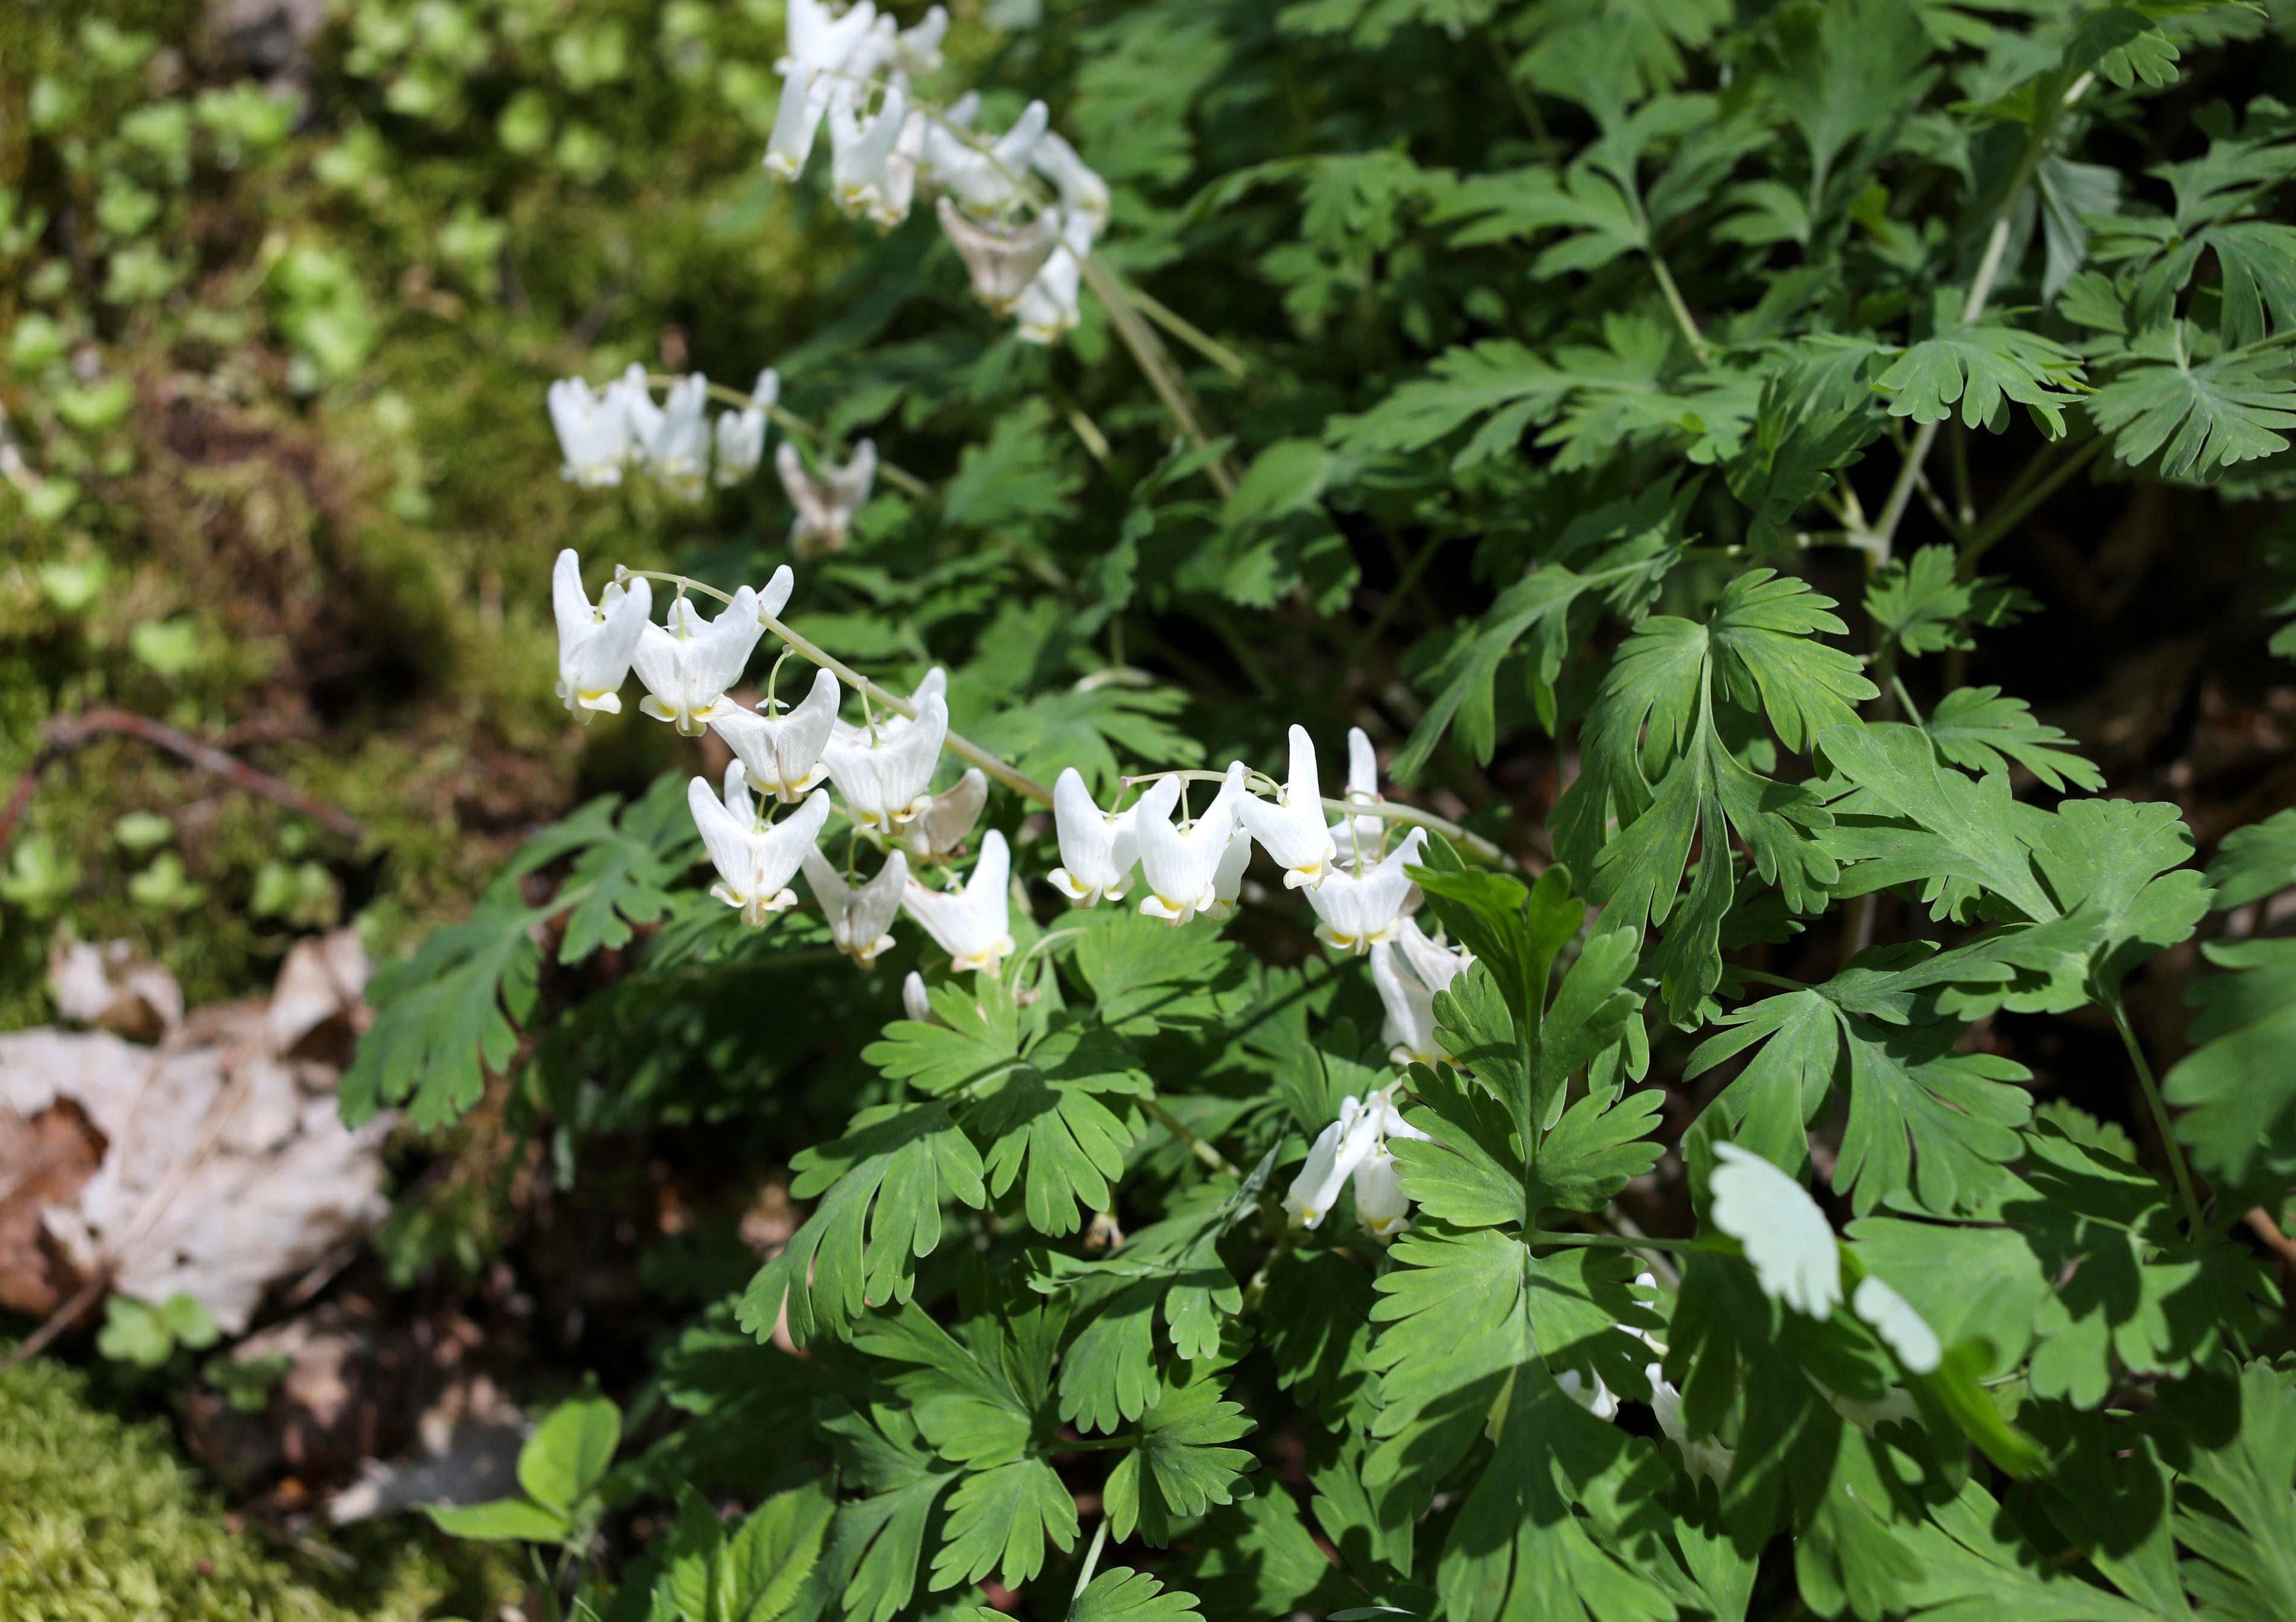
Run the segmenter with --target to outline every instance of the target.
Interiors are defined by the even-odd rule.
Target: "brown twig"
[[[78,714],[54,717],[44,727],[41,749],[17,781],[4,806],[0,806],[0,851],[4,851],[45,770],[63,754],[102,735],[132,737],[164,750],[245,790],[269,799],[356,843],[364,843],[368,830],[360,819],[307,795],[282,780],[250,766],[222,749],[205,745],[153,719],[111,706],[102,706]]]

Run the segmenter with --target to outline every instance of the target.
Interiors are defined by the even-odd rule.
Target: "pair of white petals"
[[[1383,1242],[1395,1237],[1407,1223],[1409,1203],[1400,1185],[1387,1142],[1397,1137],[1426,1141],[1426,1135],[1402,1120],[1391,1086],[1362,1098],[1344,1098],[1339,1118],[1323,1129],[1282,1204],[1294,1224],[1310,1229],[1318,1227],[1336,1204],[1341,1190],[1352,1182],[1359,1220],[1369,1232]]]
[[[684,737],[700,737],[716,719],[738,708],[726,695],[739,682],[763,630],[763,618],[779,616],[793,589],[793,574],[785,564],[777,570],[762,594],[742,586],[716,619],[705,619],[688,597],[674,598],[663,626],[649,624],[641,634],[633,659],[633,668],[648,692],[639,706],[646,714],[672,723]]]
[[[879,463],[873,440],[858,440],[847,462],[841,465],[824,461],[818,473],[808,469],[797,447],[785,439],[776,449],[775,469],[795,512],[791,538],[792,550],[801,556],[842,550],[855,517],[869,498]]]
[[[743,768],[737,761],[728,765],[721,793],[713,792],[707,779],[696,777],[689,782],[689,805],[710,860],[720,877],[709,893],[739,910],[744,923],[758,927],[798,900],[787,884],[809,855],[816,854],[816,844],[831,807],[826,794],[816,792],[779,822],[767,823],[749,794]]]
[[[914,719],[892,714],[859,728],[837,720],[821,758],[855,819],[890,836],[931,809],[926,792],[948,731],[945,671],[931,671],[911,697]]]
[[[1799,1182],[1761,1157],[1734,1143],[1716,1144],[1716,1165],[1709,1181],[1710,1214],[1717,1228],[1739,1241],[1764,1293],[1807,1316],[1824,1321],[1843,1298],[1839,1244],[1822,1210]],[[1850,1297],[1851,1309],[1889,1345],[1906,1369],[1919,1375],[1938,1369],[1943,1350],[1936,1332],[1905,1298],[1878,1277],[1867,1275]]]
[[[992,829],[982,837],[979,859],[961,892],[937,891],[910,878],[903,895],[902,907],[950,957],[952,970],[997,975],[1004,960],[1016,950],[1009,926],[1011,860],[1009,848],[1001,832]]]
[[[651,620],[651,583],[642,578],[607,585],[594,606],[583,587],[578,554],[568,548],[556,557],[553,576],[553,606],[559,638],[559,678],[555,692],[566,707],[586,724],[595,712],[619,713],[621,707],[619,691],[627,678],[636,647]]]
[[[1184,786],[1180,778],[1164,778],[1154,783],[1133,809],[1133,831],[1147,892],[1138,910],[1177,926],[1188,922],[1200,912],[1219,919],[1232,913],[1250,851],[1250,840],[1237,820],[1236,803],[1245,795],[1243,766],[1232,764],[1212,800],[1203,811],[1184,825],[1173,820]]]

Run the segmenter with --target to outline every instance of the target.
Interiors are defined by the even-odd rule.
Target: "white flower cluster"
[[[986,803],[987,779],[976,770],[939,795],[927,792],[947,732],[945,672],[933,670],[911,697],[914,716],[866,716],[858,727],[840,720],[841,684],[831,671],[819,671],[803,701],[785,708],[771,694],[754,710],[731,696],[768,621],[778,617],[794,589],[791,569],[779,568],[761,593],[743,586],[714,620],[704,619],[683,593],[673,599],[664,624],[652,623],[651,582],[640,577],[608,585],[594,605],[584,589],[578,556],[570,548],[557,558],[553,597],[560,638],[560,697],[578,718],[620,710],[619,690],[633,671],[648,693],[638,707],[692,737],[714,730],[734,756],[719,786],[698,777],[689,782],[689,804],[718,879],[710,893],[758,926],[799,901],[789,881],[802,869],[838,947],[865,967],[893,944],[890,924],[904,910],[964,969],[994,974],[1015,947],[1008,928],[1009,852],[1000,832],[986,834],[971,878],[959,893],[934,891],[910,874],[910,857],[941,861],[964,845]],[[833,808],[856,832],[852,852],[871,842],[885,852],[877,874],[864,882],[823,856],[818,842]]]
[[[790,180],[803,172],[824,119],[830,129],[832,193],[840,210],[889,229],[904,222],[920,189],[937,194],[936,216],[967,267],[974,293],[990,309],[1013,317],[1022,340],[1054,343],[1076,325],[1084,265],[1111,214],[1110,190],[1061,136],[1050,130],[1045,103],[1033,101],[1008,130],[993,137],[972,131],[980,98],[971,92],[943,111],[914,98],[910,82],[939,70],[948,16],[936,4],[916,26],[904,30],[867,0],[833,16],[821,0],[790,0],[781,102],[763,164],[770,174]],[[1021,222],[1017,216],[1043,195],[1030,176],[1049,183],[1052,196]]]

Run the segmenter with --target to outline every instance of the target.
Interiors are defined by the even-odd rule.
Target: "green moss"
[[[409,1622],[433,1616],[491,1614],[519,1591],[506,1556],[475,1545],[451,1545],[406,1519],[360,1529],[346,1542],[357,1565],[348,1571],[300,1569],[234,1528],[171,1448],[160,1424],[133,1425],[88,1405],[86,1377],[46,1359],[35,1359],[0,1376],[0,1615],[12,1622],[335,1622],[339,1618]]]

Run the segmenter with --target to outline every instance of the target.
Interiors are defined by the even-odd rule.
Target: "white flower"
[[[1382,1039],[1390,1044],[1390,1059],[1399,1066],[1418,1063],[1432,1066],[1445,1057],[1437,1041],[1432,992],[1412,973],[1392,942],[1379,942],[1371,948],[1370,956],[1374,984],[1386,1014]]]
[[[840,84],[832,96],[828,116],[832,151],[832,195],[839,207],[849,216],[869,215],[873,219],[885,202],[890,164],[908,116],[907,97],[898,85],[887,90],[877,112],[865,121],[858,111],[861,92],[849,84]]]
[[[1002,833],[992,828],[982,839],[980,859],[961,893],[938,893],[912,879],[906,889],[903,906],[932,939],[951,955],[953,970],[978,971],[996,977],[1004,959],[1016,949],[1008,929],[1010,853]]]
[[[712,433],[706,415],[709,384],[706,376],[696,372],[671,383],[662,408],[652,414],[640,433],[638,445],[644,465],[673,492],[688,501],[700,499],[708,473]]]
[[[722,877],[709,893],[740,910],[744,923],[761,926],[775,913],[795,903],[798,898],[786,885],[806,853],[811,852],[830,809],[827,794],[817,792],[780,822],[767,825],[751,802],[739,762],[728,764],[721,801],[703,778],[693,778],[689,783],[689,804],[711,860]]]
[[[943,5],[934,4],[919,22],[898,33],[894,43],[894,63],[899,70],[921,78],[938,71],[944,62],[940,46],[949,27],[949,16]]]
[[[1050,212],[1038,215],[1024,225],[1012,229],[982,226],[969,219],[945,196],[937,204],[937,217],[967,268],[974,296],[998,314],[1010,312],[1062,242],[1059,220]]]
[[[1393,1087],[1374,1091],[1360,1100],[1351,1095],[1342,1099],[1340,1116],[1320,1133],[1282,1204],[1296,1225],[1316,1228],[1336,1203],[1341,1186],[1355,1176],[1359,1214],[1374,1235],[1388,1239],[1399,1231],[1406,1211],[1398,1182],[1390,1192],[1393,1173],[1391,1164],[1373,1171],[1368,1187],[1373,1205],[1367,1213],[1362,1205],[1366,1187],[1358,1173],[1375,1157],[1386,1157],[1385,1141],[1396,1136],[1424,1140],[1425,1135],[1404,1122],[1394,1102]]]
[[[1693,1477],[1713,1480],[1718,1486],[1726,1484],[1734,1463],[1734,1451],[1716,1442],[1692,1440],[1681,1414],[1681,1393],[1662,1378],[1661,1364],[1652,1363],[1645,1371],[1653,1392],[1652,1406],[1663,1434],[1680,1450],[1686,1469]]]
[[[1823,1213],[1800,1183],[1758,1155],[1732,1142],[1715,1144],[1717,1162],[1709,1182],[1710,1216],[1718,1229],[1740,1241],[1765,1293],[1807,1316],[1825,1320],[1842,1297],[1838,1243]]]
[[[1047,129],[1038,137],[1030,159],[1036,170],[1054,183],[1064,211],[1083,217],[1089,224],[1087,242],[1107,225],[1111,211],[1111,194],[1105,181],[1084,163],[1072,146],[1056,132]]]
[[[559,637],[559,679],[556,694],[578,719],[586,723],[593,712],[619,713],[619,692],[644,631],[650,630],[651,585],[643,577],[607,585],[594,609],[582,585],[578,556],[568,548],[555,560],[553,580],[553,605]]]
[[[850,885],[815,846],[808,845],[803,854],[802,868],[816,899],[820,902],[835,944],[865,968],[895,943],[888,928],[900,907],[908,876],[907,860],[899,850],[891,851],[876,876],[863,885]]]
[[[730,486],[754,473],[762,459],[769,408],[778,401],[779,382],[777,373],[770,367],[759,373],[748,406],[739,412],[721,412],[716,422],[717,460],[713,479],[721,487]]]
[[[970,768],[952,787],[928,797],[902,836],[902,844],[922,859],[944,859],[958,850],[971,833],[985,807],[988,792],[987,778],[980,768]]]
[[[1238,815],[1255,839],[1285,871],[1286,887],[1313,889],[1323,883],[1338,852],[1324,815],[1315,746],[1305,729],[1295,724],[1289,729],[1290,762],[1288,781],[1273,802],[1249,796],[1238,803]]]
[[[1054,795],[1055,829],[1062,863],[1048,875],[1049,882],[1078,905],[1090,907],[1103,898],[1119,902],[1131,886],[1137,854],[1133,811],[1104,813],[1092,797],[1079,773],[1072,767],[1064,770],[1055,782]]]
[[[1160,779],[1134,808],[1134,827],[1144,875],[1150,893],[1140,903],[1139,911],[1178,926],[1190,920],[1197,912],[1218,904],[1216,878],[1235,827],[1234,804],[1243,793],[1243,770],[1240,762],[1233,764],[1209,807],[1185,827],[1176,827],[1171,817],[1182,794],[1182,780],[1175,777]]]
[[[873,440],[858,440],[849,461],[841,467],[825,462],[819,475],[808,471],[795,445],[785,438],[776,449],[776,470],[797,515],[791,529],[791,548],[802,556],[819,550],[841,551],[854,517],[868,499],[878,463]]]
[[[1919,1375],[1932,1372],[1940,1365],[1942,1347],[1938,1335],[1910,1304],[1878,1277],[1869,1275],[1861,1280],[1852,1297],[1852,1306],[1857,1316],[1874,1328],[1907,1370]]]
[[[580,378],[564,378],[552,383],[546,392],[547,408],[564,457],[562,477],[589,488],[619,485],[630,451],[630,424],[623,405],[623,395],[615,384],[597,392]]]
[[[1619,1399],[1596,1375],[1590,1381],[1576,1369],[1566,1369],[1554,1377],[1557,1387],[1569,1397],[1599,1419],[1607,1420],[1614,1419],[1620,1408]]]
[[[762,597],[746,585],[738,589],[726,609],[713,621],[704,622],[688,597],[678,596],[669,607],[667,628],[648,625],[641,636],[633,660],[637,675],[650,691],[639,707],[647,714],[674,723],[682,736],[699,737],[726,700],[726,691],[740,679],[750,653],[763,631],[759,615],[777,613],[791,594],[794,579],[785,564],[774,574]]]
[[[1475,961],[1473,954],[1463,947],[1455,948],[1428,936],[1412,918],[1406,918],[1395,941],[1414,974],[1431,992],[1447,990],[1456,977]]]
[[[996,215],[1006,211],[1021,200],[1021,181],[1027,172],[1049,122],[1046,103],[1034,100],[1004,134],[982,145],[966,140],[965,134],[937,123],[926,132],[925,158],[933,181],[944,192],[980,215]]]
[[[1056,219],[1059,242],[1012,306],[1017,334],[1024,342],[1045,346],[1056,342],[1077,325],[1079,315],[1083,263],[1092,249],[1093,227],[1086,217],[1057,208],[1043,217]]]
[[[804,700],[783,715],[773,715],[731,704],[716,707],[708,721],[747,770],[750,784],[758,791],[772,794],[783,802],[793,802],[828,777],[820,757],[831,737],[842,696],[839,679],[827,670],[820,670]]]
[[[1386,819],[1374,816],[1360,815],[1343,816],[1331,825],[1341,860],[1354,866],[1366,858],[1375,858],[1386,832]],[[1380,803],[1376,755],[1368,736],[1359,728],[1351,728],[1349,736],[1349,766],[1344,799]]]
[[[1234,916],[1253,845],[1250,835],[1239,823],[1232,831],[1214,870],[1211,901],[1201,910],[1204,917],[1218,923]]]
[[[866,729],[831,738],[822,756],[854,819],[890,834],[925,809],[921,804],[947,733],[947,715],[945,698],[934,692],[922,702],[914,721],[880,722],[873,742]]]
[[[859,726],[839,720],[833,728],[833,737],[840,741],[888,743],[915,723],[910,717],[893,712],[875,718],[873,722]],[[909,708],[921,717],[927,701],[937,696],[946,702],[947,678],[946,668],[936,666],[930,669],[908,696]]]
[[[1382,1142],[1377,1145],[1355,1168],[1352,1183],[1358,1219],[1365,1230],[1382,1244],[1390,1243],[1407,1227],[1411,1204],[1401,1188],[1393,1157]]]
[[[904,1011],[908,1018],[918,1023],[941,1025],[946,1027],[947,1024],[932,1008],[928,990],[921,973],[913,969],[904,977],[901,989]]]
[[[1316,933],[1319,940],[1358,956],[1379,942],[1396,938],[1411,884],[1405,869],[1420,861],[1426,831],[1415,827],[1387,858],[1365,873],[1331,872],[1321,884],[1305,893],[1320,921]]]
[[[890,230],[903,223],[910,212],[922,161],[923,148],[930,121],[925,114],[912,110],[902,122],[878,182],[878,196],[866,207],[866,216],[882,229]]]
[[[791,180],[803,170],[838,78],[868,45],[877,16],[873,0],[865,0],[834,18],[821,0],[788,0],[786,54],[775,65],[783,77],[782,98],[763,164],[769,173]]]

